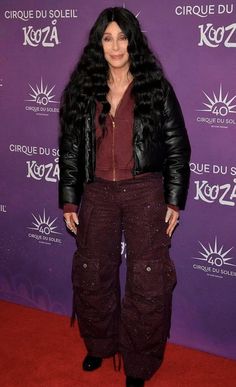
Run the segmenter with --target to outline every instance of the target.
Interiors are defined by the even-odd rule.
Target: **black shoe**
[[[83,362],[82,367],[84,371],[91,371],[95,370],[101,366],[102,362],[103,359],[101,357],[97,357],[88,355],[86,355]]]
[[[144,387],[144,385],[145,381],[143,379],[139,378],[135,378],[128,376],[126,378],[126,387]]]

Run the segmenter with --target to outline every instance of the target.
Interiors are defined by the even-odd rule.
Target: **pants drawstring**
[[[120,352],[117,352],[117,353],[113,355],[113,366],[115,371],[119,371],[120,373],[121,367],[121,356]],[[118,367],[117,365],[116,358],[116,354],[118,357]]]

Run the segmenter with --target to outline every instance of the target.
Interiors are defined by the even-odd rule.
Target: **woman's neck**
[[[120,87],[122,86],[126,86],[128,84],[133,80],[133,76],[132,75],[129,71],[129,69],[118,69],[110,68],[109,74],[108,85]]]

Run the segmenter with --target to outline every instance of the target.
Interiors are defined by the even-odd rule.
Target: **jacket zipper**
[[[114,150],[115,144],[114,145],[115,139],[115,122],[112,116],[110,115],[112,123],[113,132],[112,133],[112,154],[113,166],[112,170],[113,168],[113,181],[117,180],[116,179],[115,162],[115,148]]]

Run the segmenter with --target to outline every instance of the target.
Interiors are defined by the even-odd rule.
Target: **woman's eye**
[[[106,35],[103,39],[104,42],[111,42],[112,40],[112,38],[107,36]],[[119,37],[119,41],[120,40],[124,41],[127,40],[127,37],[124,35],[123,35]]]

